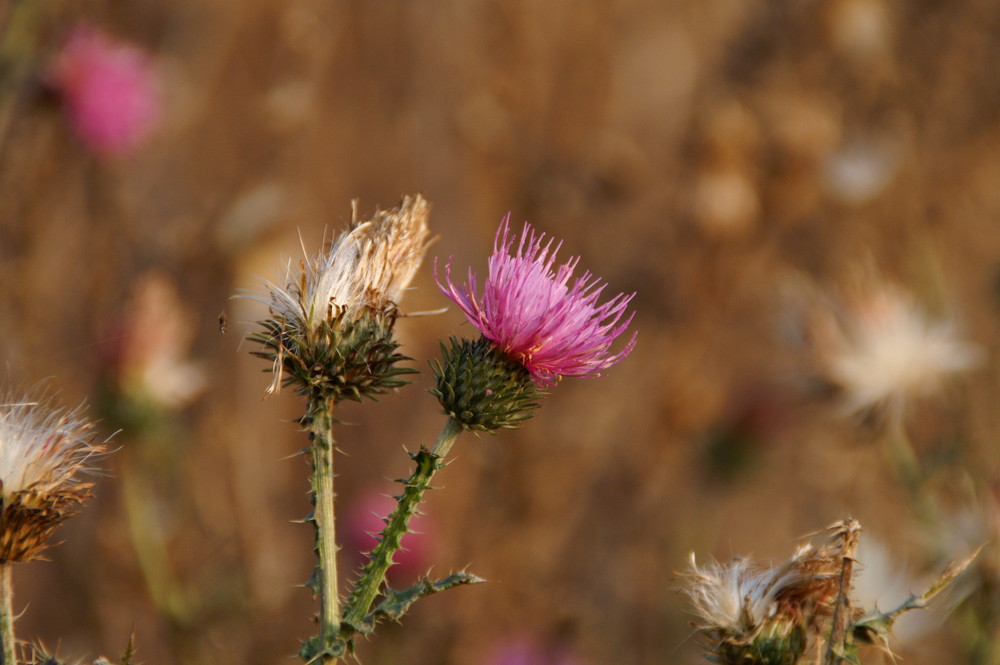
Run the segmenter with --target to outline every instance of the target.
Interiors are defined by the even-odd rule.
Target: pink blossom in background
[[[367,561],[366,554],[372,550],[377,543],[376,535],[385,527],[384,519],[395,509],[396,501],[389,496],[372,491],[349,505],[343,518],[342,527],[343,548],[348,556],[352,568],[358,571]],[[409,522],[410,531],[401,539],[402,549],[394,554],[395,564],[389,570],[388,578],[393,587],[402,588],[411,584],[428,571],[432,564],[431,557],[433,546],[433,526],[425,514],[417,514]]]
[[[450,261],[445,271],[445,284],[438,280],[439,289],[462,309],[469,321],[504,354],[523,365],[541,387],[553,385],[563,376],[579,377],[594,376],[625,358],[635,347],[636,333],[616,354],[610,348],[615,339],[626,331],[635,313],[626,314],[627,306],[634,296],[619,293],[602,304],[597,304],[606,284],[587,271],[570,282],[580,258],[573,257],[553,271],[558,246],[525,223],[520,238],[509,230],[509,213],[498,230],[482,295],[478,295],[476,275],[470,268],[465,286],[459,289],[451,282]]]
[[[160,116],[161,106],[159,80],[149,55],[137,46],[116,40],[92,26],[83,24],[76,27],[58,55],[50,71],[50,80],[65,106],[69,121],[78,138],[91,150],[102,157],[122,157],[135,150],[150,134]]]
[[[509,641],[500,643],[494,646],[488,657],[484,662],[484,665],[579,665],[578,661],[571,656],[565,649],[557,646],[542,646],[531,640],[520,638],[514,638]]]

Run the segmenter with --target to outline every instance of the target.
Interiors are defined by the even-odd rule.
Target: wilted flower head
[[[835,546],[814,547],[807,543],[799,547],[792,557],[778,566],[765,566],[747,557],[740,557],[728,564],[713,562],[699,567],[692,552],[689,570],[684,573],[686,583],[684,589],[701,621],[698,628],[711,639],[713,655],[724,665],[786,665],[795,663],[807,646],[810,629],[815,627],[819,619],[829,615],[837,596],[837,581],[843,558],[843,551]]]
[[[267,332],[251,336],[270,350],[261,355],[274,361],[276,370],[275,388],[282,379],[307,387],[318,387],[317,380],[340,396],[356,397],[399,384],[392,376],[407,371],[392,368],[393,364],[404,357],[395,354],[396,345],[391,335],[397,312],[397,305],[421,263],[427,247],[429,203],[418,195],[405,197],[400,205],[390,211],[377,211],[371,220],[359,222],[355,219],[350,228],[338,237],[329,249],[303,261],[298,268],[288,265],[283,286],[267,284],[267,296],[255,298],[269,305],[271,318],[261,322]]]
[[[136,46],[117,41],[92,26],[84,24],[74,29],[58,56],[50,72],[51,83],[65,104],[71,125],[82,142],[100,156],[123,156],[137,148],[149,135],[159,118],[161,109],[159,81],[149,55]]]
[[[587,271],[573,279],[579,257],[573,257],[557,268],[553,268],[559,246],[539,235],[526,222],[520,237],[509,231],[509,213],[502,222],[496,236],[493,253],[489,260],[489,273],[480,297],[475,274],[470,268],[465,286],[459,289],[451,282],[450,262],[445,270],[445,283],[438,282],[441,291],[461,308],[470,322],[506,356],[524,366],[540,386],[554,385],[562,376],[594,376],[625,358],[635,348],[635,333],[619,352],[610,351],[614,340],[627,330],[633,315],[626,316],[627,306],[634,295],[619,294],[601,304],[597,303],[606,285]]]
[[[972,368],[982,360],[981,351],[977,346],[956,339],[954,323],[946,319],[933,319],[919,307],[912,296],[901,289],[887,284],[871,283],[844,296],[841,301],[815,312],[811,330],[823,368],[830,380],[844,391],[844,405],[851,412],[860,412],[881,406],[899,409],[906,398],[927,396],[938,390],[947,375]]]
[[[685,591],[690,597],[696,613],[703,619],[705,625],[730,634],[738,641],[750,640],[759,632],[763,621],[770,613],[774,597],[781,588],[785,580],[772,569],[758,571],[749,557],[739,557],[727,565],[712,561],[705,566],[699,566],[692,551],[690,558],[690,570],[685,573],[688,581]]]
[[[860,645],[874,645],[887,652],[889,635],[901,614],[927,607],[931,600],[954,581],[974,560],[979,550],[950,564],[921,595],[912,595],[898,607],[889,612],[882,612],[875,608],[865,611],[857,601],[853,583],[855,576],[861,526],[856,520],[848,519],[831,525],[825,530],[832,540],[824,546],[801,545],[789,560],[777,567],[766,567],[742,557],[729,565],[714,563],[700,567],[692,555],[684,589],[701,621],[698,627],[709,640],[710,657],[723,665],[797,665],[810,645],[827,648],[827,662],[859,662],[858,651]],[[802,662],[819,662],[806,657]]]
[[[30,400],[15,400],[9,396],[0,402],[0,563],[25,561],[37,558],[51,532],[65,519],[77,510],[88,495],[91,484],[79,481],[76,476],[94,455],[104,452],[103,446],[93,442],[92,425],[81,417],[78,410],[69,411],[51,407],[48,403]]]
[[[359,222],[355,219],[350,228],[342,233],[329,248],[300,263],[297,270],[292,264],[287,267],[284,287],[269,284],[271,310],[292,328],[304,331],[315,330],[324,322],[344,311],[355,319],[363,309],[385,310],[396,305],[418,269],[427,247],[429,203],[420,196],[406,197],[399,206],[389,211],[377,211],[371,220]]]

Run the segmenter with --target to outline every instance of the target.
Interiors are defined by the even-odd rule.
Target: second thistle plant
[[[250,336],[264,348],[256,353],[270,361],[275,375],[269,393],[291,384],[307,398],[306,412],[300,422],[310,435],[313,511],[308,519],[314,526],[317,564],[309,585],[320,600],[319,633],[304,643],[300,655],[305,662],[333,663],[347,651],[341,636],[341,611],[338,595],[334,501],[334,409],[339,400],[374,396],[404,383],[400,376],[413,371],[397,364],[406,357],[398,353],[393,333],[398,302],[421,263],[427,247],[429,203],[420,196],[407,197],[394,209],[377,212],[371,220],[354,222],[327,250],[302,262],[298,270],[289,265],[283,286],[269,284],[266,296],[259,298],[269,306],[270,316],[259,324],[264,329]]]

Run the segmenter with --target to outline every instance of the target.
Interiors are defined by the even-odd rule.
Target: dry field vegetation
[[[434,244],[403,307],[410,312],[445,307],[432,272],[434,256],[482,269],[502,215],[565,239],[561,256],[577,255],[616,292],[635,292],[637,350],[600,379],[563,382],[522,430],[460,441],[426,508],[434,573],[467,567],[490,582],[429,598],[359,649],[364,664],[488,665],[496,644],[525,639],[567,652],[583,665],[700,663],[702,652],[678,578],[691,550],[723,560],[741,552],[782,559],[801,535],[853,515],[873,544],[867,585],[916,587],[947,560],[996,537],[1000,418],[997,365],[1000,263],[1000,5],[992,0],[803,0],[352,2],[225,0],[21,2],[0,6],[4,34],[0,124],[0,358],[7,383],[51,387],[69,405],[85,399],[106,435],[118,429],[92,501],[60,529],[49,559],[16,567],[18,636],[39,638],[68,659],[119,654],[134,628],[140,661],[151,665],[291,662],[316,608],[303,584],[311,569],[311,531],[295,521],[308,512],[303,438],[293,423],[302,402],[289,392],[263,399],[270,377],[242,339],[264,308],[232,295],[279,276],[282,261],[315,248],[350,221],[352,198],[364,215],[418,191],[431,201]],[[938,514],[933,530],[883,452],[878,418],[844,417],[799,328],[801,287],[830,290],[871,268],[958,322],[957,333],[985,349],[984,362],[910,408],[906,424],[926,476],[918,490]],[[148,144],[124,159],[99,159],[82,148],[38,80],[69,28],[82,19],[152,51],[163,78],[163,120]],[[338,492],[345,511],[409,473],[404,448],[432,442],[442,423],[427,367],[442,337],[473,332],[453,306],[446,314],[402,319],[396,328],[419,376],[397,394],[341,410]],[[992,544],[950,596],[914,630],[900,630],[896,649],[909,665],[1000,662],[985,646],[1000,627],[1000,555]],[[176,408],[152,408],[123,389],[121,356],[160,344],[171,349],[155,383],[180,384]]]

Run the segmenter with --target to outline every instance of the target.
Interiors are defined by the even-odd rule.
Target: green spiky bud
[[[438,398],[445,412],[465,429],[483,431],[518,428],[524,420],[531,417],[543,393],[523,365],[507,358],[488,340],[481,337],[478,341],[450,338],[450,348],[441,343],[442,361],[432,363],[438,387],[430,391]]]
[[[413,369],[396,365],[409,357],[397,353],[398,345],[393,336],[393,327],[396,317],[396,308],[379,309],[367,308],[361,312],[336,311],[312,328],[295,328],[279,316],[259,322],[263,329],[250,335],[249,339],[262,345],[265,349],[253,353],[272,362],[271,370],[276,373],[275,383],[294,385],[301,393],[321,395],[338,401],[342,399],[360,400],[406,384],[401,375],[416,373]]]

